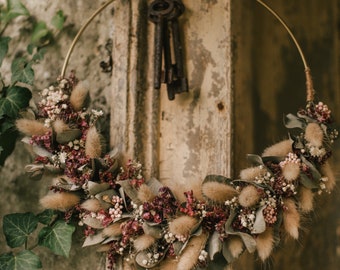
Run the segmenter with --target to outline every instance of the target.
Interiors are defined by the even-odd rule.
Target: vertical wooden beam
[[[230,1],[208,1],[204,0],[192,1],[184,1],[187,10],[179,20],[184,30],[184,42],[187,72],[189,83],[189,93],[177,95],[175,101],[169,101],[164,87],[160,91],[159,166],[160,180],[172,188],[179,199],[183,197],[183,192],[193,189],[196,195],[200,193],[200,185],[206,174],[220,174],[229,176],[231,169],[231,143],[232,133],[231,126],[233,97],[231,92],[230,11]]]

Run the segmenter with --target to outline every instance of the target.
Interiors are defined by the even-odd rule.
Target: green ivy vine
[[[36,20],[30,13],[20,0],[7,0],[6,5],[0,6],[0,68],[7,57],[10,61],[11,65],[11,74],[10,78],[5,78],[1,68],[0,71],[0,166],[3,166],[6,159],[13,151],[18,137],[18,133],[15,127],[15,121],[22,110],[28,107],[32,94],[29,88],[34,85],[34,71],[33,66],[43,59],[47,47],[51,42],[56,34],[62,29],[65,21],[65,16],[61,10],[57,12],[51,21],[51,25],[53,25],[54,29],[49,29],[45,22]],[[25,51],[21,52],[15,52],[16,47],[15,44],[11,44],[12,37],[7,35],[6,28],[19,16],[26,18],[24,22],[29,24],[29,30],[30,39]],[[10,55],[14,55],[13,59]]]
[[[60,9],[50,21],[54,29],[49,29],[44,21],[40,21],[34,18],[20,0],[7,0],[5,5],[0,5],[0,127],[0,166],[3,166],[6,159],[13,151],[19,134],[15,127],[15,121],[28,106],[32,95],[30,88],[34,85],[35,75],[33,67],[43,59],[46,49],[63,27],[66,18]],[[0,255],[0,270],[31,270],[43,268],[39,257],[33,251],[36,247],[41,246],[48,248],[55,254],[68,257],[71,246],[72,237],[75,227],[59,219],[58,213],[50,209],[36,215],[32,213],[16,213],[5,215],[3,219],[3,230],[7,244],[13,251]],[[13,37],[6,30],[11,23],[22,23],[21,30],[28,32],[29,38],[26,49],[17,53]],[[4,77],[3,63],[10,66],[10,76]],[[18,22],[13,20],[21,15],[24,19]]]
[[[42,268],[42,264],[39,257],[32,251],[39,246],[49,248],[54,254],[68,257],[72,242],[72,235],[75,230],[74,226],[63,221],[58,216],[58,212],[51,210],[46,210],[36,215],[30,212],[26,213],[17,213],[5,215],[3,219],[3,229],[6,239],[7,245],[12,248],[19,248],[19,251],[7,253],[0,255],[0,269],[5,270],[33,270]],[[36,238],[32,240],[35,231],[39,231]]]

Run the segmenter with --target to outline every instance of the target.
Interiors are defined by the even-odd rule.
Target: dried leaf
[[[216,231],[214,231],[214,232],[209,239],[208,244],[208,252],[210,260],[213,260],[214,258],[217,253],[221,252],[222,248],[222,243],[219,237],[219,233]]]
[[[263,166],[264,164],[262,159],[259,155],[249,154],[247,156],[247,160],[252,164],[255,166],[261,166],[261,165]]]
[[[130,181],[126,180],[122,181],[118,181],[115,183],[120,184],[124,191],[127,195],[134,203],[139,204],[141,203],[139,199],[138,198],[138,193],[136,189],[130,184]]]
[[[233,235],[237,235],[240,236],[246,247],[249,253],[251,253],[255,252],[256,248],[256,242],[254,238],[250,235],[249,234],[237,231],[234,231],[234,230],[231,225],[234,218],[235,218],[236,214],[234,211],[232,211],[225,225],[225,229],[226,233]]]
[[[102,183],[100,184],[92,181],[88,181],[88,190],[90,195],[95,195],[101,192],[106,190],[110,187],[109,183]]]
[[[89,217],[87,217],[83,219],[83,223],[93,228],[98,229],[103,229],[104,227],[101,222],[101,221],[95,218]]]
[[[164,258],[167,252],[167,250],[166,249],[163,253],[163,256],[158,258],[158,261],[156,261],[153,263],[145,264],[149,259],[150,261],[150,252],[145,250],[144,250],[137,253],[135,259],[136,263],[144,269],[149,269],[154,267],[158,265]]]
[[[82,246],[83,247],[85,247],[95,245],[103,242],[105,239],[102,234],[101,232],[94,235],[91,235],[86,237],[84,242]]]
[[[265,231],[266,229],[266,225],[265,220],[263,214],[263,209],[267,206],[263,206],[257,210],[256,214],[256,218],[254,223],[253,228],[251,232],[255,234],[259,234]]]
[[[143,226],[144,233],[150,235],[155,238],[158,239],[162,238],[163,233],[162,232],[162,227],[158,224],[153,224],[146,222],[144,222],[142,226]]]
[[[304,121],[300,118],[292,114],[288,114],[287,116],[286,114],[286,118],[284,122],[286,128],[292,129],[293,128],[297,128],[304,129],[306,125],[305,121]]]
[[[80,137],[82,134],[81,130],[77,129],[69,129],[64,131],[60,133],[57,133],[56,136],[56,141],[61,144],[64,144],[74,140]]]

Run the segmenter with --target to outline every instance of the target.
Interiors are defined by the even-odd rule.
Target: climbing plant
[[[0,166],[3,166],[6,159],[13,151],[18,135],[15,125],[15,121],[23,109],[27,108],[32,95],[30,88],[34,85],[35,74],[33,66],[42,60],[46,51],[46,47],[50,44],[56,34],[62,29],[65,19],[63,12],[60,9],[51,20],[54,29],[49,29],[44,21],[40,21],[34,18],[20,0],[7,0],[5,5],[0,6],[0,103]],[[23,41],[27,44],[26,50],[18,51],[14,43],[18,41],[11,36],[18,33],[10,33],[6,31],[10,25],[15,23],[20,23],[20,31],[25,32],[28,38]],[[9,76],[4,70],[4,65],[10,65],[10,72]],[[16,17],[23,17],[24,20],[16,21]]]

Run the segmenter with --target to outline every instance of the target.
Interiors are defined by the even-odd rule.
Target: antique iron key
[[[174,6],[173,2],[170,0],[156,0],[150,4],[149,9],[149,20],[155,23],[154,46],[154,89],[160,89],[161,84],[162,70],[162,56],[164,40],[164,28],[167,27],[167,17],[172,13]]]
[[[149,19],[155,23],[154,54],[154,89],[160,89],[161,83],[166,83],[169,100],[173,100],[176,94],[188,91],[188,83],[184,73],[183,54],[183,48],[180,41],[180,32],[178,20],[178,17],[184,12],[185,8],[181,0],[156,0],[149,5]],[[164,58],[164,65],[162,64]],[[163,72],[162,71],[163,65],[164,67]]]

